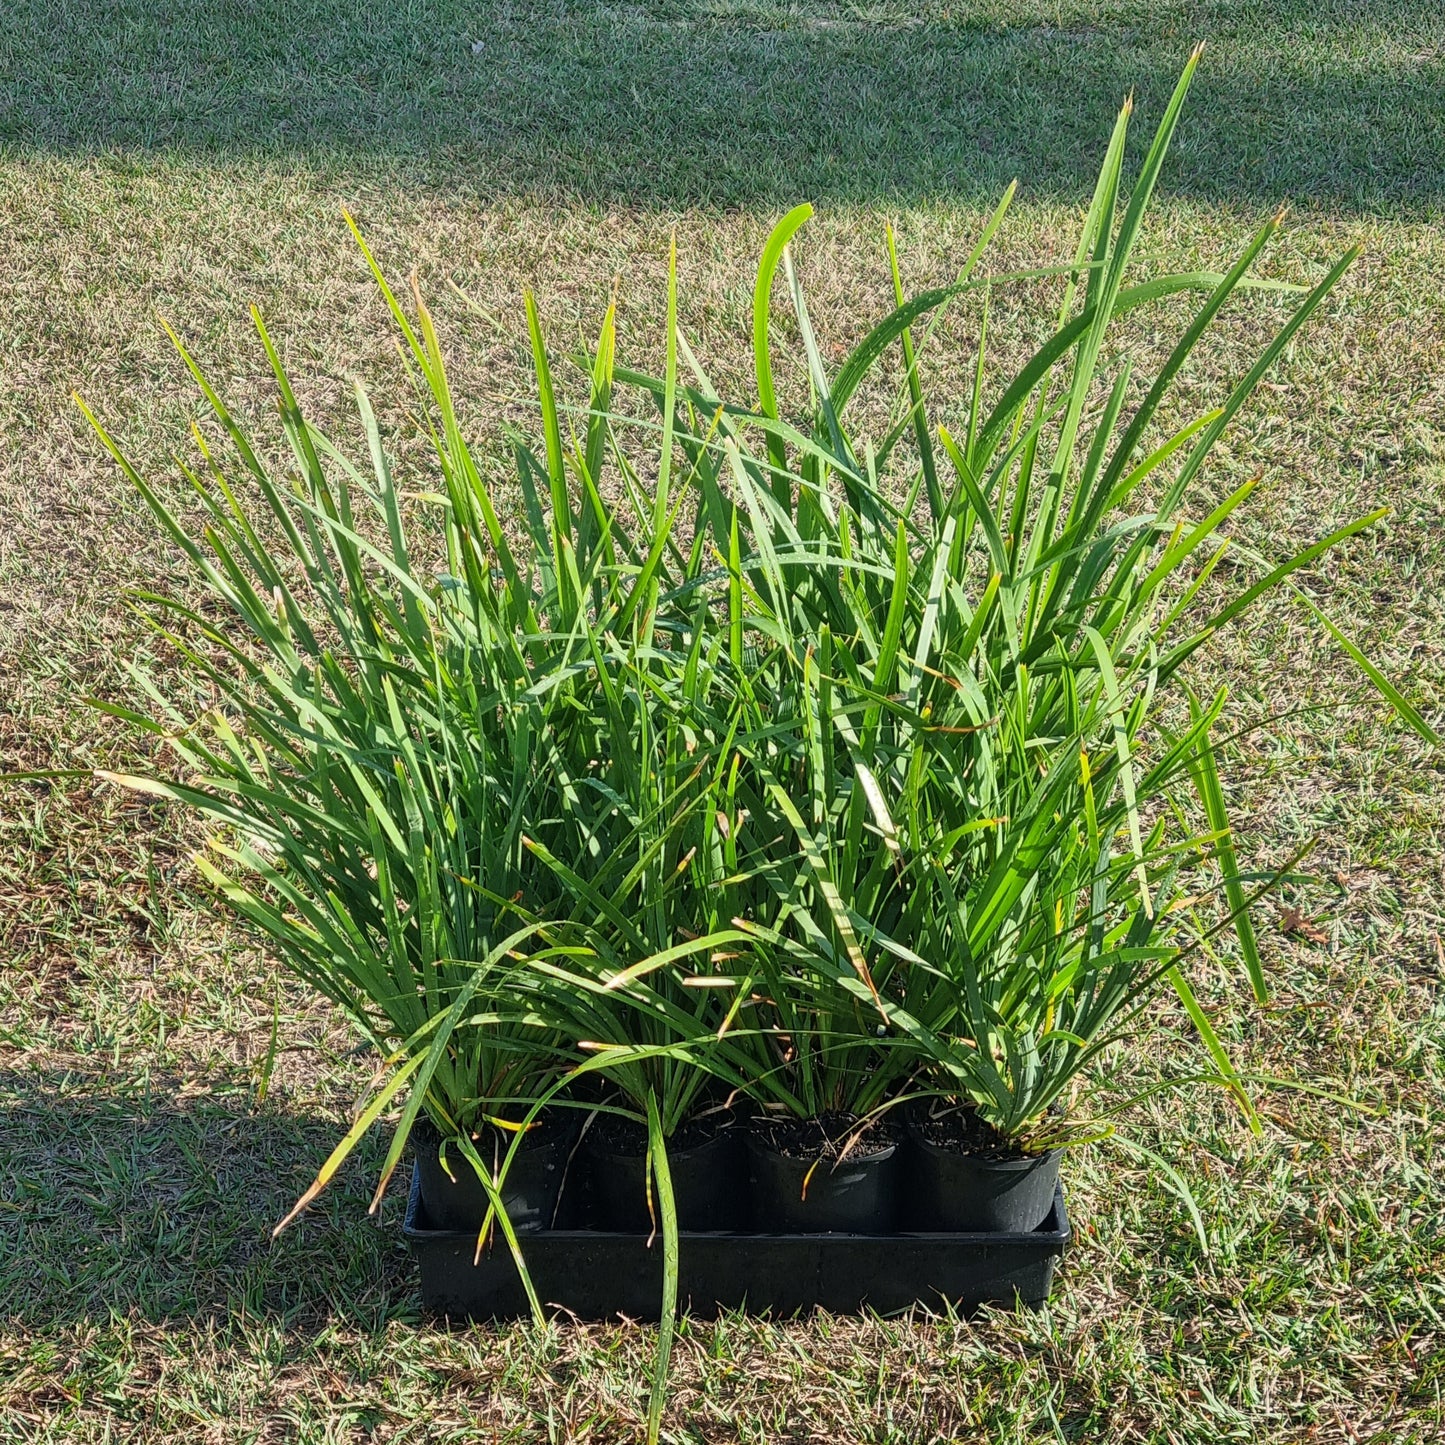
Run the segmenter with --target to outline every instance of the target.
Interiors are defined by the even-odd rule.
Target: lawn
[[[349,207],[393,276],[419,273],[477,436],[530,421],[522,287],[534,287],[558,345],[596,327],[616,285],[623,352],[658,357],[669,236],[677,234],[684,329],[718,375],[746,383],[753,264],[771,221],[801,198],[819,209],[797,249],[817,328],[835,357],[891,305],[882,227],[893,219],[910,290],[950,280],[1002,187],[1021,178],[996,267],[1065,260],[1120,99],[1150,128],[1195,39],[1209,44],[1142,248],[1145,270],[1220,267],[1282,203],[1291,211],[1263,271],[1303,282],[1357,239],[1368,249],[1232,429],[1201,481],[1201,501],[1263,476],[1241,542],[1280,554],[1379,504],[1392,514],[1309,573],[1306,584],[1439,727],[1445,718],[1445,12],[1435,0],[903,0],[845,7],[826,0],[650,0],[640,3],[275,0],[8,0],[0,35],[0,771],[137,766],[136,738],[83,700],[124,694],[123,663],[154,648],[125,593],[180,571],[69,399],[78,390],[154,476],[172,477],[197,400],[156,319],[167,317],[244,412],[263,418],[271,394],[246,307],[260,305],[313,412],[345,446],[361,447],[349,379],[365,379],[402,472],[422,456],[385,314],[339,212]],[[1437,1442],[1445,1433],[1445,763],[1399,726],[1302,612],[1278,598],[1214,653],[1242,726],[1231,796],[1242,847],[1262,867],[1317,839],[1299,878],[1258,916],[1274,997],[1254,1010],[1224,974],[1201,980],[1237,1062],[1262,1077],[1260,1140],[1220,1093],[1162,1092],[1130,1112],[1120,1132],[1168,1161],[1197,1201],[1207,1249],[1162,1170],[1117,1140],[1079,1149],[1066,1175],[1078,1233],[1050,1308],[1033,1316],[685,1322],[664,1433],[676,1441]],[[269,1231],[314,1175],[372,1070],[342,1024],[283,977],[197,888],[187,819],[85,779],[0,787],[0,1441],[633,1440],[645,1411],[651,1330],[628,1326],[441,1330],[423,1320],[399,1234],[400,1194],[367,1219],[375,1146],[276,1243]],[[1211,405],[1282,311],[1261,296],[1231,306],[1215,343],[1182,378],[1182,408]],[[995,296],[989,324],[999,371],[1026,355],[1048,286]],[[1181,1068],[1157,1037],[1114,1058],[1109,1097],[1139,1092]],[[933,353],[934,388],[972,376],[967,308]],[[1124,339],[1144,359],[1169,336],[1140,325]],[[1188,1020],[1164,1012],[1157,1031],[1186,1045]]]

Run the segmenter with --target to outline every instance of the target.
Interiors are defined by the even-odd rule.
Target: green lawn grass
[[[349,377],[366,379],[403,467],[420,458],[385,317],[338,213],[349,205],[391,272],[419,271],[479,435],[529,419],[521,287],[534,286],[558,343],[595,327],[616,283],[624,348],[657,356],[668,237],[678,232],[684,328],[717,373],[746,384],[752,261],[773,218],[799,198],[819,205],[798,252],[823,345],[837,355],[889,307],[881,228],[895,220],[910,289],[948,279],[998,191],[1022,179],[998,267],[1065,257],[1116,107],[1131,88],[1146,129],[1196,38],[1210,43],[1143,248],[1148,267],[1218,266],[1281,203],[1293,213],[1264,270],[1303,281],[1356,238],[1369,250],[1233,429],[1201,486],[1215,497],[1258,471],[1265,481],[1242,541],[1281,552],[1380,502],[1393,514],[1306,579],[1439,726],[1445,687],[1445,14],[1434,0],[900,0],[846,7],[823,0],[663,0],[615,7],[539,3],[13,0],[0,15],[0,769],[135,765],[138,742],[82,700],[124,688],[119,663],[153,647],[123,593],[178,571],[68,400],[78,388],[147,467],[161,474],[197,408],[156,318],[169,318],[247,412],[263,416],[270,394],[244,313],[260,303],[315,413],[350,445]],[[1264,866],[1319,838],[1287,900],[1314,923],[1308,938],[1259,916],[1276,995],[1266,1011],[1239,1009],[1224,978],[1204,981],[1241,1066],[1355,1098],[1358,1109],[1285,1087],[1262,1088],[1267,1134],[1253,1141],[1222,1096],[1165,1094],[1132,1113],[1126,1133],[1172,1162],[1199,1201],[1208,1250],[1158,1172],[1113,1143],[1079,1150],[1067,1174],[1079,1234],[1050,1309],[1032,1316],[686,1323],[665,1430],[674,1441],[1438,1441],[1445,1432],[1445,1077],[1445,769],[1390,719],[1302,615],[1279,600],[1215,653],[1242,722],[1289,714],[1239,742],[1232,799],[1243,847]],[[365,1219],[375,1149],[274,1245],[268,1231],[314,1174],[371,1069],[336,1019],[286,981],[196,890],[187,820],[86,781],[0,788],[0,1441],[632,1440],[645,1407],[650,1330],[630,1326],[439,1330],[422,1319],[399,1235],[400,1197]],[[1216,344],[1183,379],[1182,405],[1205,406],[1280,313],[1266,297],[1231,307]],[[1155,1038],[1119,1052],[1108,1090],[1120,1098],[1184,1067],[1160,1042],[1188,1037],[1187,1021],[1162,1012]],[[1023,355],[1048,287],[993,299],[998,367]],[[933,355],[938,384],[970,374],[964,313]],[[1140,325],[1123,343],[1147,354],[1169,333]]]

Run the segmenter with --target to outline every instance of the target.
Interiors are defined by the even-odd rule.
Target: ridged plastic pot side
[[[537,1231],[552,1227],[577,1129],[562,1123],[552,1127],[534,1141],[524,1140],[501,1182],[501,1197],[508,1216],[517,1232]],[[433,1228],[447,1230],[479,1230],[488,1210],[489,1198],[473,1167],[454,1140],[448,1143],[445,1170],[439,1156],[440,1137],[430,1128],[416,1135],[417,1161],[422,1210]],[[492,1163],[494,1149],[483,1146],[479,1151],[484,1162]],[[505,1153],[505,1145],[498,1140],[495,1152],[498,1163]]]
[[[746,1225],[749,1213],[747,1168],[740,1127],[733,1126],[690,1148],[668,1148],[667,1159],[679,1230],[698,1233],[738,1230]],[[602,1228],[634,1233],[649,1233],[660,1224],[660,1211],[656,1216],[649,1210],[646,1154],[619,1150],[589,1137],[584,1144],[590,1184]]]
[[[1062,1150],[1015,1158],[995,1158],[946,1147],[929,1141],[915,1124],[909,1123],[907,1144],[908,1206],[904,1227],[920,1231],[1029,1233],[1039,1227],[1050,1212],[1058,1182]]]
[[[880,1235],[894,1232],[898,1222],[901,1151],[896,1143],[835,1162],[813,1155],[783,1153],[764,1136],[750,1133],[747,1143],[754,1229],[761,1233],[798,1234],[837,1232]]]

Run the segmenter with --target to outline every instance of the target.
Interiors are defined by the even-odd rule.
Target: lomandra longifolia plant
[[[425,547],[415,545],[366,392],[356,392],[371,462],[364,474],[306,420],[259,315],[256,327],[276,377],[294,473],[276,475],[196,363],[181,349],[229,449],[228,457],[195,431],[204,469],[187,474],[204,523],[194,530],[100,433],[221,611],[196,609],[177,597],[142,598],[188,664],[189,696],[178,697],[136,672],[153,711],[101,704],[164,740],[181,764],[179,778],[120,780],[193,806],[216,826],[196,864],[225,900],[270,939],[285,962],[346,1012],[391,1070],[317,1182],[319,1189],[363,1130],[404,1099],[384,1171],[390,1174],[420,1109],[466,1154],[484,1122],[512,1131],[578,1056],[578,1036],[563,1037],[533,997],[543,963],[576,958],[579,945],[556,930],[575,913],[577,889],[646,895],[646,870],[624,881],[610,875],[640,808],[711,816],[691,758],[687,777],[659,781],[638,740],[692,726],[708,745],[698,653],[696,566],[669,534],[678,510],[662,488],[634,515],[603,502],[597,485],[607,440],[613,325],[610,312],[599,341],[586,431],[566,449],[539,320],[528,302],[544,434],[541,456],[517,438],[515,470],[525,504],[520,531],[502,517],[458,426],[438,343],[424,306],[409,319],[377,271],[430,406],[442,490],[425,519]],[[655,867],[675,867],[675,832],[663,835]],[[696,929],[677,956],[711,947]],[[444,571],[418,558],[441,553]]]
[[[677,525],[694,492],[686,476],[671,496],[671,426],[664,426],[650,489],[621,453],[622,497],[604,498],[599,482],[612,445],[613,317],[609,310],[591,366],[590,400],[581,432],[566,438],[536,307],[527,304],[543,436],[540,450],[513,439],[523,515],[504,518],[459,426],[432,321],[419,296],[411,319],[371,262],[419,379],[441,481],[418,546],[364,389],[356,390],[370,470],[359,469],[306,419],[259,314],[256,331],[274,370],[292,469],[276,472],[176,337],[226,449],[194,430],[203,469],[185,473],[203,523],[192,529],[94,420],[102,439],[191,566],[211,606],[143,593],[154,623],[187,662],[183,696],[131,669],[150,710],[98,703],[164,741],[180,776],[110,779],[193,806],[214,828],[196,859],[201,874],[301,977],[342,1008],[383,1059],[382,1080],[289,1219],[322,1189],[366,1130],[399,1106],[378,1198],[422,1109],[485,1186],[498,1224],[532,1293],[518,1239],[499,1196],[503,1175],[477,1148],[484,1129],[510,1135],[509,1164],[527,1128],[569,1077],[606,1069],[648,1126],[671,1259],[677,1258],[663,1145],[703,1077],[675,1047],[712,1034],[725,1006],[717,993],[679,988],[721,948],[746,941],[729,919],[727,873],[736,870],[726,819],[740,810],[728,741],[737,728],[731,627],[717,629],[703,533]],[[709,1067],[723,1069],[730,1048],[716,1047]]]
[[[1188,981],[1188,965],[1220,929],[1232,929],[1255,996],[1267,993],[1248,908],[1259,892],[1237,859],[1218,771],[1225,691],[1203,700],[1189,687],[1187,663],[1270,590],[1283,587],[1333,634],[1408,723],[1433,742],[1427,723],[1290,578],[1384,514],[1362,516],[1290,556],[1221,577],[1230,521],[1258,480],[1200,508],[1197,481],[1219,436],[1357,255],[1352,248],[1308,291],[1257,281],[1251,271],[1280,222],[1265,223],[1226,273],[1132,277],[1134,249],[1199,57],[1182,75],[1129,196],[1120,189],[1131,106],[1121,110],[1065,282],[1055,330],[993,399],[985,393],[987,326],[980,327],[970,396],[926,397],[918,360],[938,317],[955,297],[1008,283],[975,274],[1012,194],[997,209],[954,285],[905,301],[890,234],[888,251],[899,307],[829,376],[787,247],[809,208],[787,215],[766,245],[755,293],[756,409],[724,404],[699,370],[695,403],[712,430],[678,438],[700,464],[710,454],[728,471],[736,501],[716,519],[714,544],[746,586],[749,628],[787,660],[768,751],[754,754],[757,791],[798,841],[797,862],[777,878],[778,915],[757,930],[788,1060],[759,1078],[797,1091],[824,1058],[838,1060],[829,1106],[868,1112],[911,1090],[965,1100],[1000,1135],[1038,1148],[1070,1135],[1071,1123],[1051,1115],[1079,1075],[1165,985],[1178,992],[1225,1084],[1249,1101]],[[1246,288],[1296,294],[1292,312],[1243,377],[1209,409],[1162,436],[1153,425],[1177,378],[1227,301]],[[1202,302],[1155,375],[1142,378],[1107,342],[1119,317],[1191,290]],[[779,269],[791,298],[815,412],[785,433],[776,400],[769,306]],[[888,430],[868,439],[852,432],[848,407],[885,354],[896,347],[906,377]],[[932,410],[963,403],[956,428],[935,423]],[[1220,897],[1213,917],[1194,905]]]

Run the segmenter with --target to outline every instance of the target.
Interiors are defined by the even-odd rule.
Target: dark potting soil
[[[798,1119],[791,1116],[758,1118],[750,1125],[754,1132],[780,1154],[795,1159],[819,1159],[834,1163],[842,1158],[845,1149],[850,1160],[862,1160],[880,1156],[900,1141],[903,1130],[887,1117],[872,1120],[859,1132],[858,1116],[845,1113],[827,1113],[808,1119]]]
[[[588,1126],[587,1140],[593,1148],[619,1156],[640,1157],[647,1151],[647,1127],[637,1120],[613,1113],[598,1113]],[[738,1116],[733,1110],[718,1108],[707,1110],[682,1122],[667,1141],[669,1153],[675,1154],[702,1146],[738,1123]]]
[[[1022,1149],[1013,1141],[1000,1134],[971,1107],[951,1106],[934,1110],[924,1103],[916,1107],[910,1118],[912,1126],[925,1141],[935,1147],[983,1159],[1004,1161],[1034,1157],[1027,1151]]]

